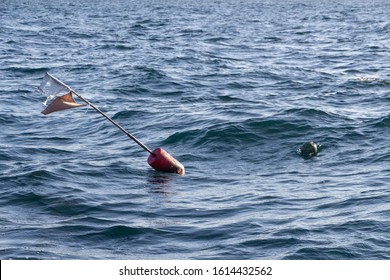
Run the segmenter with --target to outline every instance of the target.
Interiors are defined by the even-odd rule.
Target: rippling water
[[[390,191],[389,187],[390,161],[389,135],[390,83],[390,5],[388,1],[299,1],[206,1],[168,0],[118,1],[64,1],[2,0],[0,4],[0,122],[2,132],[0,138],[0,258],[5,259],[380,259],[390,259]],[[146,163],[147,154],[92,109],[75,109],[47,116],[42,115],[44,96],[35,90],[46,71],[50,71],[86,97],[150,147],[162,146],[185,165],[187,173],[185,177],[155,172]],[[319,156],[304,160],[297,151],[303,142],[314,140],[320,145]]]

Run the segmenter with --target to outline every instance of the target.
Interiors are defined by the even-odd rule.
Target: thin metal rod
[[[144,144],[140,141],[138,139],[112,119],[102,111],[82,96],[70,87],[49,73],[47,73],[49,76],[62,85],[81,99],[91,107],[101,114],[103,116],[109,121],[113,124],[125,134],[134,141],[146,151],[153,155],[154,153]]]

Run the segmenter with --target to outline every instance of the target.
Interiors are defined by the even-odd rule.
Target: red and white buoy
[[[149,156],[147,161],[150,166],[156,170],[165,172],[176,173],[181,175],[185,175],[185,169],[183,165],[168,153],[168,152],[161,148],[156,148]]]

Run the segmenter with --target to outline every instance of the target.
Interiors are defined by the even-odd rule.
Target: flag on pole
[[[91,103],[74,90],[58,79],[48,73],[46,73],[38,89],[46,95],[47,97],[45,104],[49,101],[53,100],[42,113],[46,115],[54,112],[73,108],[83,106],[75,101],[73,96],[74,94],[99,113],[114,125],[145,150],[150,153],[148,160],[149,165],[156,170],[166,172],[177,173],[181,175],[185,174],[184,166],[167,152],[161,148],[158,148],[153,151],[151,150],[145,145],[106,114]],[[65,90],[67,94],[63,94]]]
[[[54,112],[59,111],[70,109],[82,106],[86,106],[84,104],[80,104],[75,101],[72,92],[70,92],[62,96],[57,97],[46,107],[44,111],[42,111],[42,114],[46,115]]]
[[[56,95],[66,89],[66,87],[62,84],[61,84],[54,79],[47,73],[45,73],[45,75],[39,87],[38,88],[40,91],[48,96],[52,95]]]
[[[86,106],[78,103],[74,99],[72,91],[63,84],[59,82],[50,75],[46,73],[39,87],[38,88],[42,93],[46,95],[47,99],[44,103],[45,106],[48,106],[41,112],[45,115],[55,112],[74,108],[82,106]]]

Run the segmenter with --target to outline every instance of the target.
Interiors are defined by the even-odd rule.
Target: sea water
[[[390,128],[390,2],[385,0],[361,1],[344,0],[236,1],[144,0],[140,1],[0,0],[0,259],[390,259],[390,253]],[[46,97],[35,89],[47,71],[59,78],[96,105],[152,149],[162,147],[184,164],[187,174],[183,176],[158,172],[146,165],[147,153],[91,108],[74,109],[45,116],[41,114]],[[308,160],[299,156],[299,148],[307,140],[319,144],[319,155]]]

